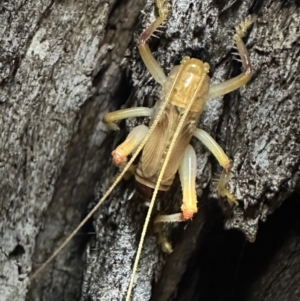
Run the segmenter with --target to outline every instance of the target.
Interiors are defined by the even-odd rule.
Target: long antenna
[[[154,205],[159,188],[161,182],[168,163],[173,149],[188,114],[194,102],[196,96],[200,88],[201,88],[206,75],[206,72],[202,77],[196,88],[194,93],[185,110],[184,113],[180,119],[178,126],[174,135],[170,143],[167,153],[156,184],[149,206],[148,212],[145,220],[136,256],[130,281],[129,287],[127,292],[126,301],[130,301],[130,299],[133,287],[134,280],[141,253],[147,230],[150,220],[151,215]],[[169,98],[176,83],[182,68],[182,64],[178,72],[171,89],[167,99]]]
[[[59,254],[77,233],[80,229],[91,217],[98,209],[101,205],[107,198],[116,186],[122,179],[124,175],[136,158],[142,149],[158,123],[168,103],[168,98],[162,103],[162,104],[158,111],[157,116],[146,135],[139,146],[133,154],[131,158],[128,162],[124,168],[117,177],[112,185],[108,189],[103,196],[89,213],[73,231],[57,249],[53,253],[32,275],[30,278],[31,281],[35,279],[46,266]]]

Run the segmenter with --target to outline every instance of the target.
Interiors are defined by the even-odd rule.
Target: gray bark
[[[87,210],[87,204],[93,199],[96,180],[107,171],[110,141],[106,139],[107,131],[101,124],[101,118],[105,111],[114,109],[112,101],[122,78],[120,63],[131,38],[133,25],[140,10],[138,0],[115,6],[115,1],[100,1],[13,1],[1,2],[1,134],[1,244],[1,300],[78,300],[81,292],[83,265],[82,255],[84,248],[81,244],[86,238],[80,233],[64,253],[31,285],[29,294],[29,274],[45,260],[79,222]],[[120,15],[109,18],[118,11]]]
[[[80,232],[54,262],[47,267],[34,282],[30,283],[29,274],[50,256],[108,187],[117,171],[110,163],[110,152],[124,137],[124,133],[142,120],[136,120],[121,124],[121,132],[108,134],[100,119],[105,113],[118,108],[129,98],[125,106],[153,105],[159,94],[159,88],[149,76],[132,41],[153,18],[153,1],[148,0],[138,28],[134,30],[144,1],[132,0],[124,2],[95,0],[91,1],[18,1],[0,4],[1,44],[0,64],[1,84],[1,163],[0,182],[2,194],[1,213],[1,269],[0,286],[1,300],[124,300],[146,209],[130,196],[134,189],[132,181],[123,181],[95,215],[94,222]],[[262,1],[173,1],[167,24],[159,40],[151,39],[150,46],[166,73],[186,55],[194,56],[210,64],[213,83],[224,81],[240,72],[240,65],[232,60],[233,28],[250,13],[258,14],[258,18],[246,40],[256,74],[251,82],[237,92],[209,102],[199,125],[213,135],[233,160],[233,176],[230,187],[240,201],[240,205],[231,210],[222,199],[217,206],[215,188],[211,181],[212,176],[218,169],[214,159],[197,141],[193,141],[198,157],[197,192],[201,210],[192,222],[167,228],[175,252],[167,256],[162,253],[150,228],[139,267],[132,300],[168,300],[270,300],[297,300],[298,259],[299,225],[296,221],[285,227],[278,245],[272,245],[269,265],[265,269],[255,273],[251,264],[243,264],[241,253],[251,263],[251,254],[259,254],[260,247],[275,239],[261,222],[300,188],[299,171],[300,132],[299,127],[300,98],[299,63],[300,12],[296,2]],[[180,189],[173,188],[160,206],[166,212],[178,212],[180,207]],[[269,219],[276,225],[293,219],[293,214],[299,207],[293,205],[278,210],[287,216]],[[237,267],[242,275],[255,275],[248,281],[236,281]],[[229,228],[236,228],[245,233],[223,230],[224,223]],[[93,235],[85,253],[85,245],[91,231]],[[254,241],[258,232],[257,241],[252,245],[244,240]],[[229,284],[222,276],[233,279]]]

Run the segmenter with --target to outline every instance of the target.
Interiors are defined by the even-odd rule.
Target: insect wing
[[[144,176],[149,178],[159,174],[163,160],[170,142],[176,130],[181,114],[177,107],[171,104],[167,108],[164,116],[157,126],[146,145],[143,152],[142,159],[142,168]],[[169,163],[164,174],[163,181],[168,180],[173,178],[179,166],[181,157],[190,140],[192,135],[188,121],[183,127],[182,132],[177,141],[171,155]]]
[[[164,181],[169,180],[173,178],[177,171],[181,162],[181,159],[184,152],[190,141],[192,135],[190,130],[188,129],[190,128],[187,123],[182,130],[182,133],[178,138],[177,142],[176,142],[174,147],[166,169],[164,175]]]
[[[141,160],[141,164],[144,177],[150,178],[157,173],[160,169],[168,137],[169,127],[169,122],[168,118],[162,118],[157,125],[149,139],[144,147],[142,156]]]

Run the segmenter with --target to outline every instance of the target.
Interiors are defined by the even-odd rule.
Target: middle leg
[[[115,122],[124,119],[136,117],[149,117],[153,115],[153,108],[143,107],[136,107],[132,108],[122,109],[105,114],[102,120],[110,130],[119,130],[119,128]]]

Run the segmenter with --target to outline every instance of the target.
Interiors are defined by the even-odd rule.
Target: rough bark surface
[[[82,257],[84,247],[80,244],[86,240],[81,233],[67,250],[58,257],[56,262],[32,284],[28,294],[30,272],[39,266],[53,251],[79,222],[86,212],[88,203],[94,199],[94,189],[96,181],[107,169],[109,154],[107,149],[111,142],[106,140],[107,132],[100,122],[103,111],[114,109],[113,99],[122,79],[120,64],[132,35],[132,29],[139,11],[138,1],[131,1],[115,6],[115,1],[100,1],[5,1],[0,3],[1,49],[1,165],[1,284],[0,288],[1,300],[78,300],[81,294],[82,272],[84,268]],[[123,13],[113,23],[109,23],[109,17],[116,7]]]
[[[0,55],[1,156],[0,172],[1,202],[0,300],[124,300],[146,209],[131,197],[134,190],[132,181],[122,182],[95,216],[94,223],[90,223],[37,279],[30,284],[29,274],[50,256],[108,187],[117,170],[111,166],[109,153],[137,121],[121,123],[122,132],[109,134],[101,122],[104,113],[118,108],[129,99],[126,105],[153,105],[159,94],[159,88],[147,73],[132,41],[153,18],[154,1],[148,0],[145,7],[143,0],[113,1],[19,1],[0,3],[1,50]],[[132,300],[299,300],[297,285],[299,277],[299,228],[295,212],[300,209],[296,201],[300,185],[299,155],[300,149],[300,90],[299,69],[300,10],[298,1],[247,0],[243,1],[173,1],[166,26],[159,40],[151,39],[150,46],[166,73],[186,54],[210,63],[213,83],[224,81],[240,73],[240,65],[232,60],[233,28],[250,13],[257,13],[257,20],[246,40],[255,72],[252,82],[238,91],[208,103],[199,126],[213,135],[233,160],[233,178],[229,185],[241,204],[232,210],[224,201],[217,203],[214,184],[210,184],[212,176],[218,169],[214,159],[197,141],[193,141],[198,157],[197,191],[201,210],[192,222],[169,229],[174,251],[170,256],[163,255],[150,228],[139,267]],[[180,189],[174,188],[161,206],[167,212],[177,212],[180,207]],[[264,225],[260,224],[291,195],[294,195]],[[85,245],[90,232],[95,233],[85,253]],[[256,255],[262,264],[262,269],[254,269]],[[222,230],[225,223],[228,228],[239,228],[242,232]],[[143,9],[145,13],[136,29],[139,13]]]

